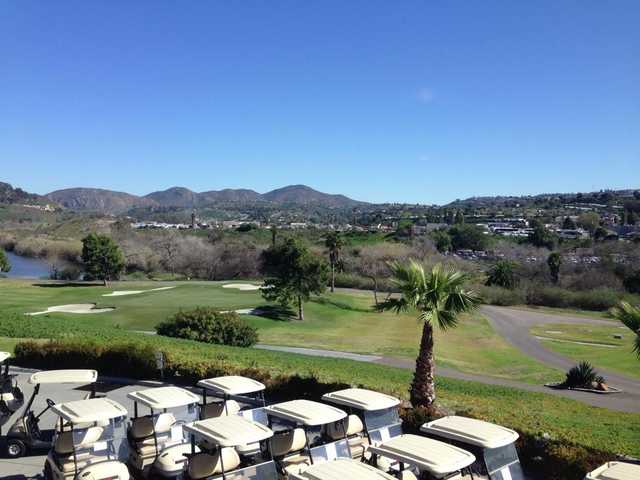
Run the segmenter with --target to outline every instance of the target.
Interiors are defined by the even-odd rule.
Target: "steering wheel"
[[[47,398],[46,401],[47,406],[50,408],[54,406],[55,404],[55,402],[49,398]]]

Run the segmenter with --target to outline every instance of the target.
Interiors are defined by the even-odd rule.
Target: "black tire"
[[[45,464],[44,471],[44,476],[45,480],[53,480],[53,473],[50,465],[47,461]]]
[[[15,439],[7,439],[5,447],[5,453],[8,458],[19,458],[25,455],[27,451],[27,447],[21,440]]]

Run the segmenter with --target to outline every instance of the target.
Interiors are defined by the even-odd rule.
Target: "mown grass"
[[[222,288],[222,282],[117,282],[107,288],[100,286],[60,286],[52,283],[32,284],[25,281],[3,280],[0,284],[0,308],[4,312],[22,314],[26,312],[41,311],[52,305],[95,302],[100,306],[116,307],[113,312],[89,315],[53,313],[43,316],[53,323],[62,318],[79,328],[85,325],[108,325],[133,330],[154,330],[155,325],[181,309],[205,306],[228,310],[267,305],[259,292]],[[301,322],[290,318],[246,316],[248,322],[259,329],[260,343],[327,349],[414,359],[417,354],[421,327],[413,314],[378,313],[373,310],[373,297],[371,293],[359,291],[341,291],[315,299],[305,304],[305,320]],[[439,365],[470,373],[488,375],[537,384],[552,380],[562,380],[562,372],[548,367],[522,354],[496,334],[486,320],[479,314],[462,316],[459,326],[446,332],[436,332],[436,356]],[[114,290],[145,290],[163,286],[176,287],[169,290],[117,297],[102,297]]]
[[[556,340],[541,340],[546,347],[569,358],[574,358],[576,362],[586,360],[596,366],[640,379],[640,361],[633,351],[633,344],[634,334],[630,330],[618,323],[612,322],[611,326],[571,324],[547,324],[533,328],[530,333],[538,336],[551,338]],[[566,342],[604,343],[612,348],[595,345],[586,345]],[[624,337],[621,340],[613,337],[620,334]]]
[[[613,453],[640,455],[640,414],[616,412],[588,406],[575,401],[545,394],[443,378],[437,378],[438,403],[447,410],[493,421],[531,435],[549,434],[552,439],[563,440]],[[134,333],[108,327],[88,329],[84,327],[69,341],[85,343],[91,341],[113,345],[134,342],[141,346],[147,345],[165,352],[171,364],[212,365],[221,370],[246,369],[259,369],[273,376],[290,375],[311,376],[324,383],[342,383],[362,386],[406,398],[412,375],[410,371],[386,366],[329,358],[318,358],[286,353],[243,348],[209,345],[196,342]],[[31,332],[38,328],[48,331],[48,326],[37,325],[43,318],[32,321]],[[78,324],[68,325],[63,319],[60,327],[73,328]]]

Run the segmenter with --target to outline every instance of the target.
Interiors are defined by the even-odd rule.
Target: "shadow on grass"
[[[296,314],[294,310],[290,308],[277,305],[265,305],[255,309],[259,311],[255,315],[273,320],[280,321],[290,321],[296,318]]]
[[[104,286],[102,282],[89,282],[67,281],[61,281],[63,282],[49,283],[35,283],[31,285],[35,287],[48,288],[74,287],[102,287]]]
[[[316,303],[322,305],[329,305],[340,309],[364,313],[370,313],[376,311],[372,308],[367,308],[355,306],[350,304],[346,302],[342,302],[323,297],[311,299],[311,302]]]

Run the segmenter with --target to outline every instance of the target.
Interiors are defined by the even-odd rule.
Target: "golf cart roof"
[[[4,362],[5,361],[9,358],[11,357],[11,353],[2,351],[0,351],[0,363]]]
[[[191,392],[179,387],[171,386],[152,388],[128,393],[127,397],[136,402],[138,402],[152,409],[159,410],[187,406],[200,401],[200,397]]]
[[[194,422],[183,427],[188,432],[211,442],[222,447],[232,447],[254,443],[267,439],[273,436],[273,432],[268,427],[240,416],[233,415],[213,418]]]
[[[30,376],[28,383],[35,385],[36,384],[51,384],[66,383],[89,384],[97,381],[98,373],[96,370],[77,369],[67,369],[63,370],[52,370],[36,372]]]
[[[591,472],[586,475],[585,480],[637,480],[640,476],[640,465],[621,462],[610,462]]]
[[[110,419],[123,417],[127,415],[127,410],[120,404],[108,398],[92,398],[94,399],[80,400],[54,405],[51,409],[54,413],[73,424],[90,423],[110,420]]]
[[[307,426],[313,426],[329,424],[346,418],[347,414],[343,411],[334,407],[314,401],[306,400],[293,400],[265,407],[267,414]]]
[[[348,459],[337,459],[332,461],[319,463],[312,465],[299,474],[291,474],[290,477],[294,480],[341,480],[345,479],[354,480],[396,480],[394,477],[376,468],[361,462]]]
[[[391,439],[378,446],[370,446],[369,450],[374,453],[417,467],[421,470],[425,470],[437,477],[458,471],[471,465],[475,460],[475,456],[467,451],[444,442],[421,436],[409,434],[405,434]]]
[[[367,411],[371,411],[394,408],[400,404],[400,400],[394,397],[370,390],[358,388],[352,388],[329,393],[322,396],[323,400],[332,403]]]
[[[510,429],[491,423],[471,418],[456,416],[447,416],[422,425],[421,430],[423,432],[473,445],[483,448],[496,448],[508,445],[514,442],[518,437],[518,433]]]
[[[265,390],[265,385],[255,380],[241,376],[223,376],[200,380],[197,385],[215,393],[230,395],[242,395],[261,391]]]

